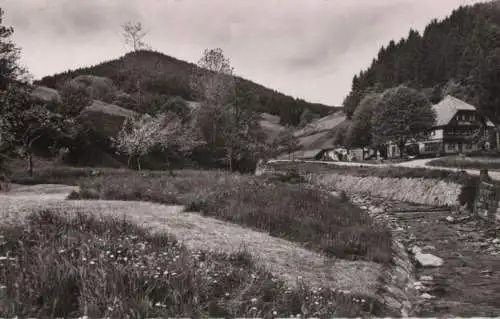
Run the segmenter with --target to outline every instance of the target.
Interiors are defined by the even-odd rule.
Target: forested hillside
[[[368,69],[362,71],[353,78],[351,91],[345,99],[343,105],[347,115],[351,116],[364,96],[403,84],[423,91],[432,102],[436,102],[448,93],[477,106],[485,114],[498,124],[500,117],[500,0],[492,2],[460,7],[442,21],[433,20],[420,35],[415,29],[410,31],[407,37],[397,42],[392,41],[386,46],[382,47]]]
[[[193,71],[194,64],[179,60],[161,53],[143,50],[129,53],[118,59],[98,64],[94,66],[83,68],[45,77],[36,83],[42,85],[53,88],[58,88],[69,79],[82,75],[92,75],[110,78],[118,88],[128,93],[136,93],[139,89],[144,97],[142,108],[148,108],[152,101],[164,97],[178,96],[191,101],[194,97],[190,88],[190,77]],[[312,119],[324,116],[337,110],[326,105],[309,103],[300,99],[296,99],[237,76],[237,86],[252,97],[253,106],[257,112],[264,112],[279,116],[282,124],[295,126]],[[140,82],[140,88],[136,84]]]

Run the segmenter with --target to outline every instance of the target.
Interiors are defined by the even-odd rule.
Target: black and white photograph
[[[156,319],[163,318],[500,318],[500,0],[0,0],[0,318]]]

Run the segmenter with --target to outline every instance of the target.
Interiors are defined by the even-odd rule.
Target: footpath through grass
[[[125,220],[113,218],[101,219],[82,212],[70,218],[48,210],[31,214],[24,225],[0,225],[0,317],[79,317],[85,315],[95,318],[112,317],[122,318],[183,317],[283,317],[295,316],[338,317],[367,316],[373,306],[372,302],[327,289],[310,289],[305,286],[292,290],[285,287],[284,283],[262,268],[257,267],[249,254],[244,251],[233,254],[225,254],[206,251],[188,251],[182,244],[166,234],[154,234]]]
[[[274,236],[302,244],[306,247],[335,257],[353,260],[362,260],[388,263],[391,259],[391,232],[383,226],[375,224],[366,213],[346,200],[342,201],[319,189],[279,182],[252,176],[213,171],[178,171],[176,177],[171,177],[165,172],[140,172],[128,171],[121,173],[80,180],[81,192],[71,194],[70,199],[104,199],[149,201],[167,204],[185,205],[188,211],[201,213],[208,216],[266,232]]]

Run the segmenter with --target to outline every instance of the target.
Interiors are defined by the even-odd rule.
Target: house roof
[[[467,110],[476,111],[476,108],[474,106],[456,98],[448,94],[442,101],[437,104],[433,105],[433,108],[436,112],[436,126],[440,126],[447,125],[453,118],[457,112],[463,110]]]

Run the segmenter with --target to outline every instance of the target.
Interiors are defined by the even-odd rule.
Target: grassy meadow
[[[31,213],[25,224],[0,225],[0,317],[77,317],[85,315],[95,318],[112,317],[126,318],[179,317],[244,317],[311,316],[327,317],[336,316],[365,316],[372,310],[369,301],[337,291],[303,286],[292,289],[287,288],[282,281],[256,265],[251,256],[244,250],[230,254],[208,251],[190,251],[174,238],[166,234],[152,233],[124,219],[116,218],[101,219],[89,214],[82,213],[70,218],[59,213],[48,210]]]
[[[135,223],[115,216],[107,218],[83,211],[74,216],[63,211],[48,209],[30,212],[25,225],[3,223],[0,227],[0,296],[0,317],[25,316],[52,317],[88,315],[92,317],[124,317],[135,318],[179,316],[190,317],[253,317],[312,316],[321,317],[344,316],[366,316],[384,311],[371,296],[350,294],[330,288],[310,287],[303,283],[293,288],[253,260],[253,256],[246,250],[232,253],[201,249],[188,249],[171,234],[154,232]],[[80,191],[71,193],[68,198],[79,200],[114,200],[150,202],[187,207],[185,214],[198,211],[201,215],[269,234],[323,254],[328,258],[366,262],[388,265],[391,260],[391,235],[387,229],[373,222],[368,215],[345,199],[340,199],[297,180],[275,179],[217,171],[180,170],[174,176],[162,171],[133,171],[122,169],[68,167],[57,165],[38,166],[33,176],[28,176],[23,169],[14,169],[10,177],[11,182],[25,185],[44,184],[63,184],[80,186]]]
[[[496,157],[469,157],[454,156],[450,157],[439,158],[431,161],[427,164],[431,166],[444,167],[450,167],[466,169],[477,169],[500,170],[500,158]]]

